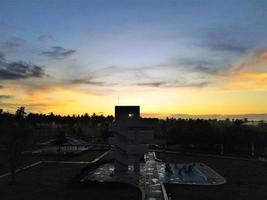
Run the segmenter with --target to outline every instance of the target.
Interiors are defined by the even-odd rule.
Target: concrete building
[[[115,120],[109,130],[113,132],[113,136],[110,140],[110,144],[114,146],[113,156],[115,161],[115,165],[114,174],[127,174],[129,165],[133,165],[135,173],[139,173],[140,169],[140,160],[143,159],[144,154],[148,152],[148,144],[153,140],[154,134],[154,129],[158,121],[157,119],[141,118],[140,113],[140,106],[115,106]]]

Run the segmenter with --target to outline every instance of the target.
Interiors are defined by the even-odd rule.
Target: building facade
[[[115,161],[115,165],[114,174],[124,174],[128,173],[128,166],[132,165],[135,173],[139,173],[140,169],[140,162],[143,158],[144,154],[148,152],[148,144],[153,140],[154,136],[154,130],[156,126],[158,121],[157,119],[143,118],[140,115],[140,106],[115,106],[115,122],[111,125],[110,130],[113,134],[113,136],[110,140],[110,144],[114,147],[113,153],[113,157]]]

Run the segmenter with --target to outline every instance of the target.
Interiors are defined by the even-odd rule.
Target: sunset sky
[[[0,108],[12,112],[19,106],[25,106],[27,111],[36,112],[66,114],[98,113],[113,114],[114,105],[140,105],[143,113],[152,116],[166,116],[179,113],[188,114],[230,114],[267,113],[267,0],[261,0],[160,0],[122,0],[118,1],[110,0],[83,0],[0,0]]]

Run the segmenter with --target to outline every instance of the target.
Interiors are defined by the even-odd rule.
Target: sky
[[[17,0],[0,0],[0,107],[12,113],[18,106],[26,106],[26,111],[35,112],[65,114],[77,114],[90,113],[113,114],[115,105],[140,105],[142,113],[148,116],[167,116],[179,114],[200,115],[222,114],[220,115],[235,114],[239,115],[249,113],[258,114],[267,112],[267,1],[263,0],[125,0],[56,0]]]

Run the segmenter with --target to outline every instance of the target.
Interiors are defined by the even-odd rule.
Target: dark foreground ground
[[[56,161],[54,160],[61,161],[83,161],[87,162],[91,161],[105,152],[106,151],[86,151],[88,152],[84,152],[78,155],[65,156],[59,155],[60,156],[55,155],[43,156],[33,156],[29,154],[27,154],[23,155],[22,162],[21,160],[20,167],[21,167],[29,165],[39,161]],[[10,170],[7,159],[6,152],[2,151],[0,151],[0,175],[10,171]]]
[[[45,163],[19,173],[16,176],[17,181],[14,185],[10,185],[10,177],[0,179],[0,199],[3,200],[63,200],[78,200],[83,199],[94,200],[121,199],[134,200],[141,199],[141,194],[139,190],[129,185],[89,185],[82,187],[73,187],[68,184],[72,177],[79,173],[82,168],[86,166],[86,164],[49,164]],[[89,154],[87,154],[87,159],[92,160],[103,152],[98,153],[94,152],[89,159]]]
[[[171,154],[157,153],[157,157],[161,159],[176,159],[182,162],[200,162],[204,163],[212,168],[224,177],[226,178],[227,182],[226,184],[217,186],[189,186],[183,185],[165,184],[167,192],[172,198],[172,200],[240,200],[267,200],[267,162],[238,160],[218,158],[214,158],[202,156],[187,156]]]
[[[86,164],[42,164],[38,166],[21,172],[16,175],[17,183],[10,186],[10,177],[6,177],[0,180],[0,200],[48,200],[78,200],[82,199],[97,200],[109,200],[113,199],[120,200],[141,200],[141,194],[139,190],[129,185],[110,185],[106,184],[96,185],[88,185],[81,187],[73,187],[68,184],[72,177],[78,174],[80,170],[86,166]],[[176,159],[180,162],[202,162],[209,166],[219,173],[227,179],[227,184],[216,186],[191,186],[170,184],[166,184],[166,189],[172,200],[255,200],[267,200],[267,163],[258,161],[249,161],[234,159],[215,158],[204,156],[197,156],[157,153],[157,157],[161,159]],[[91,161],[104,152],[88,152],[77,157],[66,157],[65,160]]]

